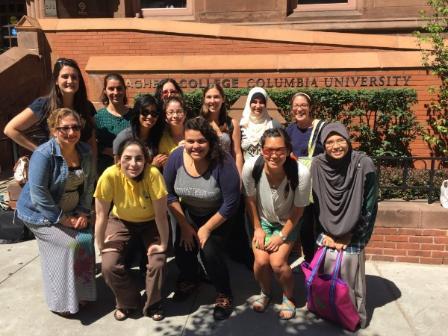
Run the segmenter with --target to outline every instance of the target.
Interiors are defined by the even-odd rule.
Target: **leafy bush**
[[[409,169],[406,181],[406,185],[404,185],[403,171],[403,167],[386,167],[382,166],[380,169],[380,199],[402,199],[406,200],[423,199],[428,199],[429,191],[430,169]],[[435,173],[433,181],[432,200],[438,199],[440,196],[440,187],[443,180],[448,178],[448,169],[437,169]]]
[[[351,132],[354,142],[358,145],[358,149],[363,151],[372,156],[380,156],[385,155],[397,157],[409,155],[409,145],[416,137],[420,133],[421,129],[411,108],[417,101],[416,91],[412,89],[351,90],[344,90],[328,88],[302,90],[300,91],[309,94],[313,102],[312,113],[319,118],[330,121],[339,120],[345,124]],[[269,95],[287,121],[290,121],[290,97],[299,90],[291,89],[272,89],[267,91]],[[193,114],[198,114],[201,108],[202,96],[202,90],[196,90],[185,94],[186,105]],[[244,88],[240,89],[225,89],[229,107],[242,95],[247,95],[249,89]]]

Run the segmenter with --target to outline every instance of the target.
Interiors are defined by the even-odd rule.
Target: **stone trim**
[[[44,32],[77,31],[95,31],[108,30],[141,31],[187,35],[193,35],[224,38],[267,41],[340,46],[374,47],[387,49],[412,50],[419,50],[416,38],[412,37],[371,34],[363,34],[341,33],[309,31],[242,26],[223,24],[215,24],[145,19],[131,18],[115,18],[111,19],[37,19]]]
[[[86,72],[101,72],[116,71],[120,72],[149,70],[154,71],[201,71],[247,71],[251,70],[264,71],[304,70],[365,69],[397,68],[401,69],[410,68],[421,68],[421,52],[407,51],[395,52],[370,52],[348,53],[325,53],[307,54],[290,54],[280,55],[276,54],[242,55],[201,55],[169,56],[90,56],[85,68]]]

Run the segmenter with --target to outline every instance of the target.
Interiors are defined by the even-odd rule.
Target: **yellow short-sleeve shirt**
[[[105,170],[98,181],[94,196],[96,198],[110,202],[113,202],[112,215],[124,220],[132,222],[142,222],[155,219],[155,215],[152,201],[161,199],[167,195],[167,191],[163,177],[157,168],[152,166],[146,167],[143,180],[138,182],[131,179],[125,176],[117,165],[113,165]]]
[[[158,150],[160,154],[165,154],[170,155],[172,151],[178,147],[178,145],[174,140],[170,134],[168,129],[165,129],[159,143]]]

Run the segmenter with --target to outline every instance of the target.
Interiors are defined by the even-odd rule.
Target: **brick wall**
[[[231,55],[246,54],[330,53],[381,51],[381,48],[353,47],[348,46],[261,41],[246,39],[219,38],[197,35],[193,36],[162,33],[110,30],[112,31],[69,31],[47,32],[45,34],[52,52],[53,60],[59,57],[67,57],[76,59],[83,71],[90,56],[118,55],[120,56],[133,55],[160,56],[165,55],[188,55],[227,54]],[[417,89],[419,103],[413,108],[419,121],[425,124],[427,116],[424,106],[429,100],[428,87],[432,85],[437,85],[437,79],[433,76],[420,69],[413,69],[393,70],[381,69],[370,71],[326,71],[300,72],[300,64],[298,70],[294,72],[275,69],[271,72],[255,73],[241,73],[236,74],[226,73],[171,73],[167,74],[157,73],[134,73],[124,74],[125,79],[146,78],[153,78],[158,79],[168,76],[178,79],[183,78],[231,77],[235,75],[242,78],[247,77],[265,78],[284,77],[307,77],[311,76],[321,78],[328,76],[366,76],[411,75],[410,87]],[[94,102],[98,100],[100,87],[91,87],[101,85],[101,80],[90,81],[85,71],[86,80],[90,99]],[[430,152],[427,146],[421,138],[412,144],[412,154],[419,156],[428,156]],[[138,92],[154,92],[154,88],[129,88],[128,96],[132,98]],[[358,85],[352,88],[370,88]],[[318,87],[325,87],[322,82]]]
[[[448,264],[448,229],[427,229],[405,228],[378,227],[374,229],[373,235],[366,249],[366,260],[395,261],[430,264]]]

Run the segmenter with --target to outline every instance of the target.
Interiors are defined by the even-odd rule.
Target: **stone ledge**
[[[448,210],[442,207],[439,202],[428,204],[423,201],[411,201],[409,202],[397,200],[395,201],[384,201],[380,202],[375,226],[378,227],[405,228],[419,228],[442,229],[448,229]]]

